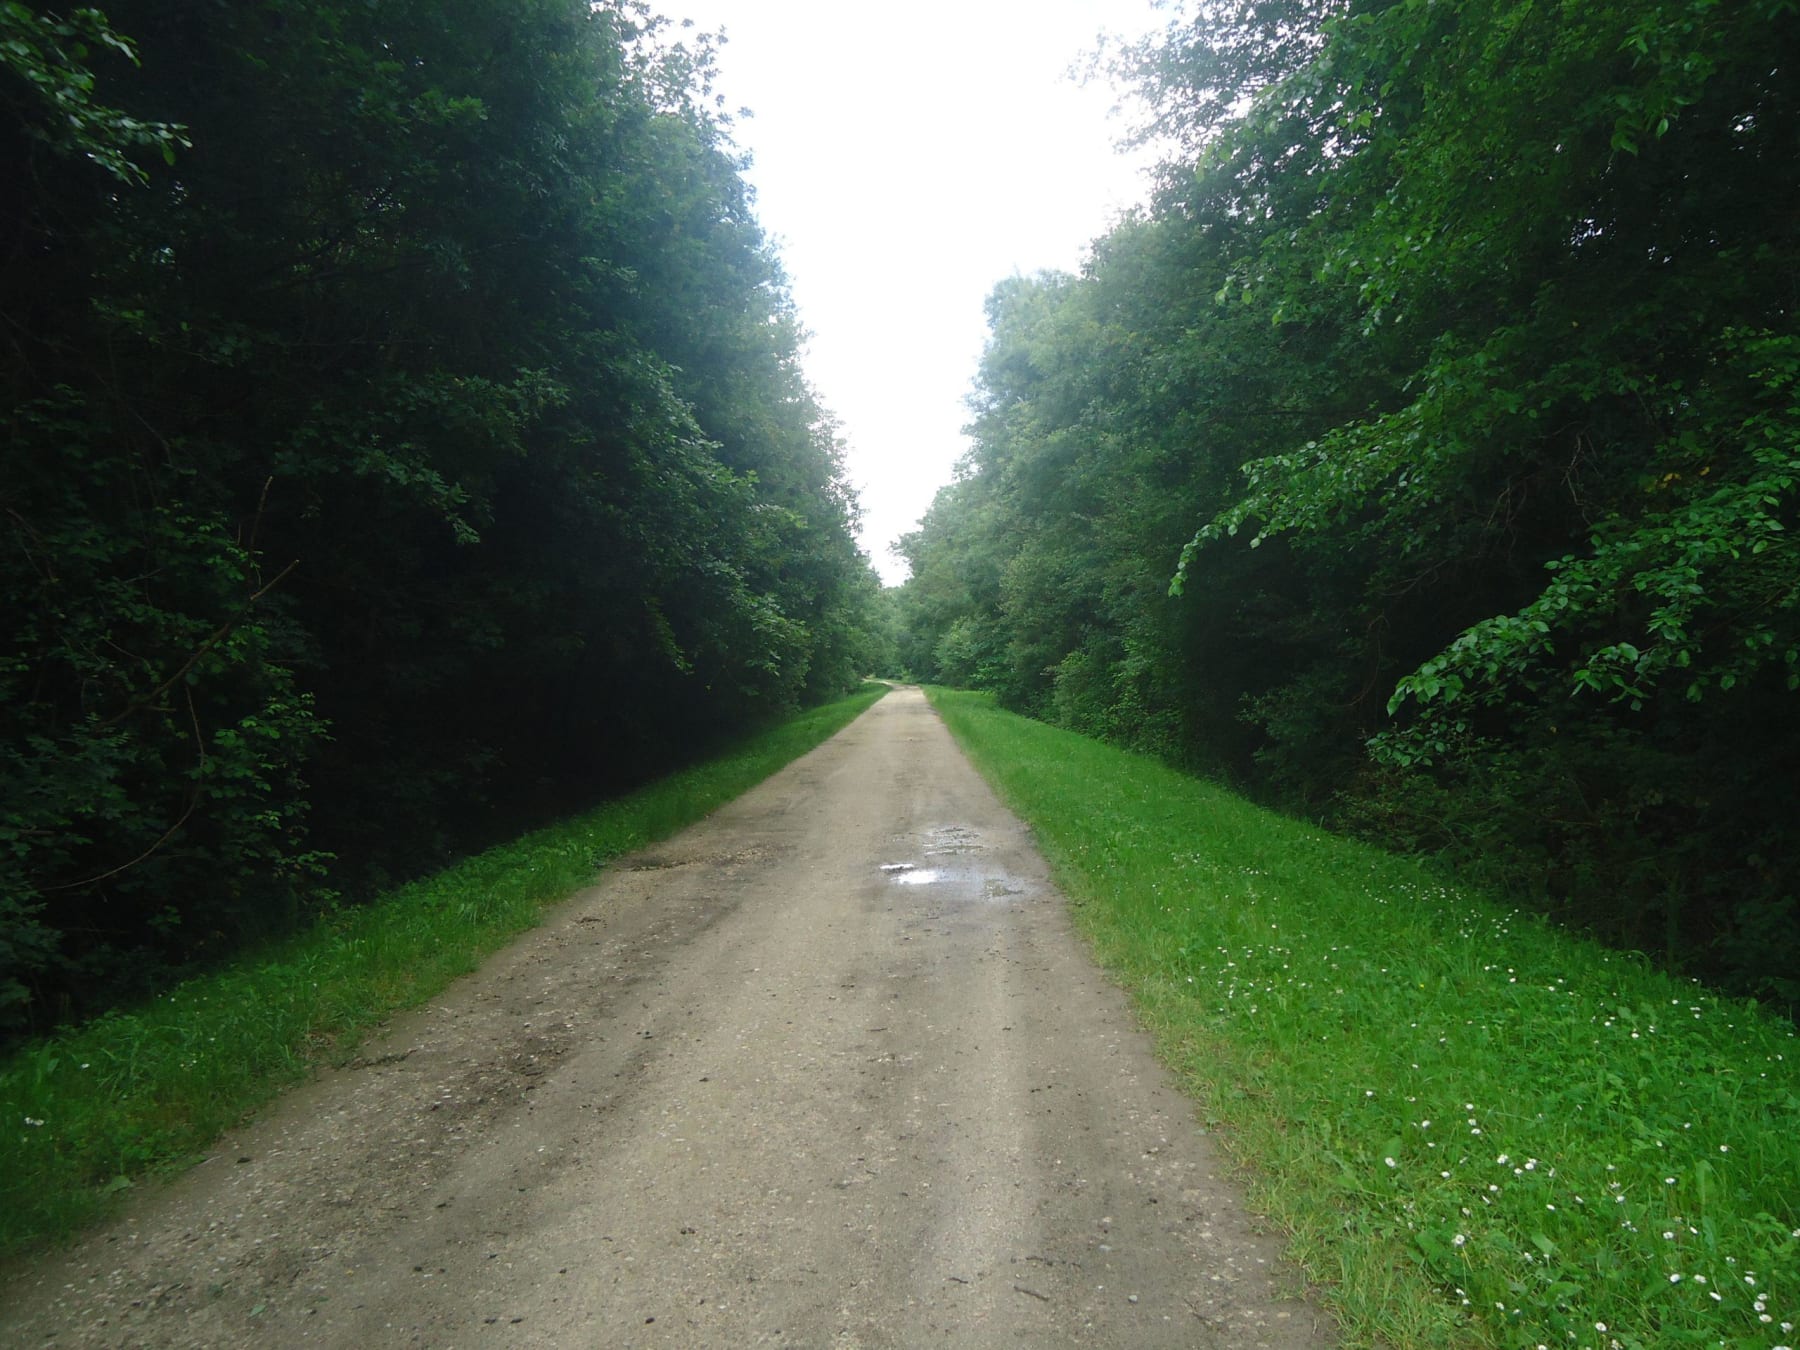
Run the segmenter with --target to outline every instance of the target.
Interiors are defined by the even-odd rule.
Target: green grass
[[[0,1062],[0,1253],[19,1253],[74,1233],[107,1213],[113,1197],[151,1175],[189,1161],[220,1133],[322,1061],[345,1058],[365,1032],[393,1012],[420,1004],[542,917],[546,909],[592,881],[606,861],[683,829],[835,733],[888,691],[870,684],[857,694],[791,719],[714,758],[583,815],[483,853],[330,921],[241,965],[182,984],[144,1007],[111,1013],[75,1030],[20,1049]]]
[[[995,710],[984,696],[929,691],[971,759],[1034,829],[1102,960],[1131,992],[1165,1056],[1244,1164],[1253,1204],[1290,1234],[1292,1254],[1328,1289],[1351,1345],[1556,1347],[1800,1346],[1800,1046],[1793,1025],[1452,886],[1420,864],[1304,826],[1138,756]]]

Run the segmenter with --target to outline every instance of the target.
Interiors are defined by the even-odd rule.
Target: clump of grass
[[[1131,990],[1167,1056],[1246,1163],[1254,1203],[1290,1231],[1296,1256],[1330,1287],[1350,1344],[1424,1348],[1455,1344],[1618,1350],[1687,1346],[1800,1346],[1800,1042],[1791,1023],[1449,885],[1423,865],[1295,823],[1141,757],[994,710],[985,697],[931,690],[932,698],[979,768],[1032,826],[1103,960]]]
[[[228,969],[186,982],[141,1007],[110,1013],[82,1027],[17,1050],[0,1063],[0,1254],[68,1236],[105,1213],[110,1198],[155,1172],[189,1160],[224,1130],[321,1061],[349,1054],[363,1033],[392,1013],[424,1002],[584,885],[611,859],[674,833],[730,800],[841,729],[887,691],[872,684],[856,694],[789,720],[722,754],[592,811],[478,855],[363,907],[344,910],[306,933]]]

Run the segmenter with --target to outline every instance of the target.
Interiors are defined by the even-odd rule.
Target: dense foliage
[[[676,36],[632,0],[291,0],[59,10],[0,2],[0,261],[5,437],[0,509],[0,1025],[49,1020],[305,916],[332,893],[420,869],[533,809],[563,808],[640,778],[722,733],[850,686],[864,663],[874,575],[856,549],[836,435],[799,375],[797,326],[722,120],[709,110],[710,43]]]
[[[1800,998],[1800,914],[1796,899],[1800,559],[1790,536],[1800,492],[1800,217],[1793,209],[1800,152],[1800,9],[1790,0],[1652,0],[1630,5],[1542,5],[1520,0],[1218,0],[1118,60],[1155,108],[1153,131],[1173,147],[1152,205],[1098,241],[1081,275],[1014,278],[996,290],[965,470],[910,539],[903,657],[920,677],[995,689],[1008,705],[1233,776],[1291,807],[1449,858],[1612,940],[1781,1001]]]

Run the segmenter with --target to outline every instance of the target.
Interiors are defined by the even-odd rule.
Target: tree
[[[1800,667],[1795,551],[1795,218],[1787,206],[1800,137],[1791,79],[1800,25],[1788,0],[1547,7],[1516,0],[1447,5],[1421,0],[1208,2],[1114,62],[1141,86],[1168,154],[1152,205],[1097,244],[1081,275],[998,290],[969,463],[909,545],[908,623],[914,650],[953,637],[954,670],[1018,707],[1218,771],[1285,805],[1445,857],[1620,943],[1791,1001],[1800,912],[1778,859],[1794,845],[1792,797],[1746,786],[1792,781],[1797,743],[1784,732]]]
[[[1,759],[9,911],[0,912],[0,983],[39,1022],[301,921],[321,904],[442,860],[525,818],[638,781],[722,734],[842,688],[860,674],[873,580],[851,537],[855,513],[834,428],[798,374],[796,325],[778,266],[756,224],[725,126],[707,111],[708,51],[633,4],[276,0],[262,6],[120,5],[56,20],[5,7],[10,100],[31,113],[10,148],[27,172],[0,278],[7,322],[10,454],[0,496],[11,547],[0,570],[7,633]]]

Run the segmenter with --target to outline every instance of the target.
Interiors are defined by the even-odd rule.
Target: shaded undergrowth
[[[1681,1346],[1786,1347],[1800,1342],[1800,1046],[1793,1025],[1748,1002],[1730,1001],[1446,882],[1424,865],[1294,822],[1157,763],[993,708],[989,696],[929,691],[962,746],[1010,805],[1029,821],[1102,959],[1131,992],[1165,1055],[1245,1164],[1254,1204],[1289,1232],[1294,1255],[1329,1290],[1350,1345],[1551,1347],[1633,1350]]]
[[[392,1013],[422,1003],[542,917],[545,911],[591,881],[608,860],[672,834],[732,799],[844,727],[887,691],[867,685],[862,691],[784,722],[713,758],[587,813],[479,854],[364,907],[342,910],[304,934],[220,971],[185,982],[142,1006],[107,1014],[77,1029],[22,1047],[0,1061],[0,1254],[69,1235],[104,1214],[113,1198],[152,1174],[190,1159],[222,1131],[319,1063],[346,1056],[366,1032]]]

